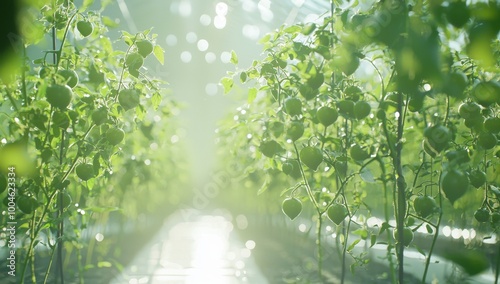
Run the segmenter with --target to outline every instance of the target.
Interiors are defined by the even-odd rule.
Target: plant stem
[[[500,272],[500,243],[497,243],[498,250],[497,253],[496,263],[495,272],[495,284],[498,284]]]
[[[393,160],[396,172],[396,185],[397,197],[396,218],[398,234],[397,235],[397,241],[398,269],[398,279],[399,283],[403,283],[404,275],[404,223],[406,212],[406,198],[405,194],[406,184],[401,163],[403,128],[404,117],[403,112],[403,95],[398,92],[398,101],[397,112],[399,112],[397,130],[397,141],[395,149],[395,154],[393,155],[394,161]]]
[[[58,196],[58,218],[60,221],[57,232],[57,255],[58,267],[59,277],[62,284],[64,284],[63,258],[63,247],[64,243],[63,241],[64,221],[62,217],[64,208],[63,201],[63,192],[64,188],[60,188]],[[64,146],[65,136],[65,131],[62,131],[61,134],[60,152],[59,163],[61,167],[63,163]]]
[[[317,238],[316,242],[318,251],[318,272],[321,282],[322,280],[322,268],[323,260],[322,247],[321,238],[322,220],[322,215],[318,213],[317,230]]]

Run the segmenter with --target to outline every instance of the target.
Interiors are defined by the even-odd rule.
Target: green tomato
[[[481,223],[488,222],[490,219],[490,213],[488,209],[484,208],[480,208],[474,212],[474,217],[477,221]]]
[[[339,111],[339,114],[348,119],[354,118],[354,108],[355,104],[354,101],[350,100],[341,100],[336,103],[337,107]]]
[[[446,18],[450,24],[457,28],[462,28],[468,21],[470,17],[470,12],[465,1],[459,1],[454,1],[449,3],[445,11],[445,14]]]
[[[459,71],[454,71],[449,74],[447,80],[446,84],[444,88],[444,92],[450,96],[459,99],[463,99],[464,97],[464,92],[468,84],[468,80],[466,75],[463,72]]]
[[[94,177],[95,177],[94,169],[92,164],[86,163],[88,164],[79,164],[75,169],[75,171],[77,175],[81,180],[86,181]]]
[[[350,54],[352,55],[346,57],[341,60],[340,61],[340,70],[347,76],[349,76],[353,74],[358,68],[360,64],[360,61],[358,57],[353,54]]]
[[[262,153],[264,155],[267,157],[272,158],[277,154],[283,151],[283,149],[281,145],[277,142],[274,140],[269,140],[265,141],[262,141],[259,147],[259,149]]]
[[[87,37],[88,36],[92,33],[93,29],[92,23],[88,21],[81,21],[77,22],[77,29],[83,37]]]
[[[491,81],[486,81],[484,82],[479,82],[474,86],[472,91],[472,95],[476,102],[485,107],[487,107],[495,103],[500,102],[500,86],[497,82]]]
[[[414,199],[413,204],[415,211],[420,217],[425,218],[427,217],[436,211],[437,207],[437,205],[435,201],[431,196],[425,195],[423,196],[419,196]]]
[[[307,80],[307,85],[314,90],[315,90],[319,89],[324,82],[324,77],[323,73],[318,72],[313,76]]]
[[[469,173],[468,177],[469,177],[470,184],[476,188],[479,188],[485,184],[487,179],[485,172],[482,171],[478,169],[474,169]]]
[[[118,128],[111,128],[109,129],[108,129],[105,135],[107,142],[112,145],[116,145],[118,144],[123,140],[125,135],[124,131]]]
[[[363,161],[370,157],[370,154],[364,148],[357,144],[355,144],[351,146],[349,150],[349,153],[352,159],[356,161]]]
[[[323,160],[323,154],[320,148],[311,146],[305,146],[300,152],[300,158],[301,162],[307,166],[309,168],[314,171],[316,171]]]
[[[469,180],[466,174],[462,171],[457,169],[453,169],[446,172],[442,175],[441,182],[441,189],[445,196],[452,204],[458,199],[464,195],[468,189],[469,185]]]
[[[77,74],[74,70],[59,70],[57,74],[64,78],[64,81],[68,87],[73,88],[78,84],[79,80],[79,78]]]
[[[478,139],[478,145],[483,149],[488,150],[493,148],[496,146],[498,141],[497,140],[496,136],[492,133],[488,132],[483,132],[479,134]]]
[[[359,101],[355,103],[353,111],[356,118],[360,120],[363,119],[369,115],[371,111],[371,107],[369,103],[365,101]]]
[[[318,109],[316,113],[316,117],[320,123],[326,127],[327,127],[335,123],[338,118],[338,113],[336,109],[327,106],[323,106],[319,108]]]
[[[60,85],[54,84],[56,85],[51,85],[46,88],[46,98],[49,103],[54,107],[64,110],[68,107],[71,102],[73,95],[71,88],[66,85]]]
[[[304,126],[302,122],[298,121],[293,121],[290,125],[287,130],[287,138],[292,139],[290,140],[295,141],[302,137],[304,132]]]
[[[285,199],[282,203],[282,209],[283,213],[287,216],[292,220],[293,220],[301,213],[302,209],[302,204],[299,199],[292,197],[290,197]]]
[[[290,97],[285,100],[284,105],[286,113],[287,113],[292,116],[299,115],[302,113],[302,103],[300,99],[294,97]]]
[[[345,220],[345,219],[348,215],[348,211],[345,205],[337,203],[334,203],[328,208],[327,213],[328,218],[333,222],[338,225]]]
[[[55,111],[52,116],[52,124],[55,128],[56,127],[63,129],[67,129],[69,127],[70,123],[70,119],[67,113],[66,112],[56,111]]]
[[[346,87],[346,89],[344,91],[345,96],[349,99],[356,102],[357,101],[358,101],[363,94],[362,90],[357,86],[353,85]]]
[[[410,245],[414,237],[414,234],[410,227],[404,227],[403,230],[403,245],[407,247],[408,246]],[[394,239],[397,240],[398,238],[398,230],[396,229],[394,229],[393,234]]]
[[[136,107],[139,106],[140,102],[140,94],[138,90],[132,89],[121,89],[118,95],[118,100],[121,106],[126,110],[128,110]]]
[[[467,119],[473,119],[480,118],[481,116],[481,108],[477,103],[473,102],[465,102],[460,105],[458,109],[459,114],[462,118]]]
[[[500,118],[496,117],[488,117],[483,123],[484,129],[492,133],[494,133],[496,134],[500,132]]]
[[[424,136],[428,142],[428,146],[432,147],[438,153],[445,149],[451,141],[453,136],[450,130],[446,127],[442,125],[436,125],[429,127],[424,130]]]
[[[107,109],[104,107],[100,107],[92,112],[91,117],[92,121],[97,125],[100,125],[107,121],[107,116],[108,113]]]
[[[18,207],[22,212],[26,214],[30,214],[34,212],[38,206],[39,205],[37,200],[34,197],[22,195],[18,197],[16,202]]]
[[[318,89],[314,89],[312,88],[307,84],[301,84],[299,87],[299,94],[307,100],[311,100],[315,98],[319,93]]]

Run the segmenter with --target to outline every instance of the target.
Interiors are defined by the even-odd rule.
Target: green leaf
[[[375,234],[371,234],[370,241],[370,247],[373,247],[376,243],[377,239],[377,235]]]
[[[224,89],[224,94],[226,94],[232,89],[234,82],[232,77],[223,77],[220,82]]]
[[[347,251],[350,251],[348,252],[352,251],[353,248],[359,243],[361,239],[358,239],[356,240],[352,243],[351,244],[347,249]]]
[[[368,183],[374,183],[376,182],[374,177],[372,173],[367,167],[363,168],[360,174],[360,176],[362,179],[364,181]]]
[[[154,48],[153,53],[155,57],[159,62],[159,63],[163,65],[164,63],[164,50],[159,45],[155,45]]]
[[[295,25],[288,27],[285,29],[284,30],[285,33],[287,33],[291,34],[300,32],[302,28],[296,25]]]
[[[247,102],[250,104],[254,101],[257,95],[258,91],[256,88],[250,88],[248,92],[248,95]]]
[[[362,228],[358,229],[354,231],[353,230],[353,234],[360,236],[362,239],[366,239],[368,236],[368,231],[366,229]]]
[[[154,110],[158,110],[158,108],[162,100],[162,99],[161,95],[157,92],[155,92],[152,97],[151,102]]]
[[[119,23],[112,19],[106,16],[102,16],[102,18],[101,20],[104,25],[110,28],[115,28],[119,26]]]
[[[106,261],[100,261],[99,263],[98,261],[97,267],[102,268],[107,268],[112,267],[112,264],[110,262]]]
[[[445,258],[453,262],[463,268],[464,271],[471,276],[476,275],[484,271],[489,268],[489,261],[485,254],[478,251],[470,250],[450,250],[443,255]]]
[[[432,234],[433,232],[433,231],[430,225],[428,224],[426,224],[426,229],[429,234]]]
[[[379,235],[380,235],[391,226],[386,222],[383,222],[380,228]]]
[[[235,65],[238,64],[238,58],[236,53],[233,49],[231,52],[231,57],[230,62]]]

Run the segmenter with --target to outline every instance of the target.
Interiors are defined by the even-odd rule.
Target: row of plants
[[[177,205],[183,197],[181,193],[170,192],[170,188],[183,182],[182,160],[169,137],[176,134],[173,124],[165,125],[165,120],[173,120],[173,112],[179,107],[170,99],[163,99],[166,95],[165,82],[153,77],[143,65],[149,60],[158,64],[164,64],[164,51],[156,42],[156,36],[150,29],[133,35],[123,30],[114,40],[108,30],[119,27],[116,22],[102,14],[109,2],[84,1],[78,6],[74,1],[64,0],[44,1],[40,0],[24,4],[19,15],[21,35],[11,35],[16,55],[20,60],[20,66],[2,73],[0,89],[0,132],[2,137],[0,149],[0,196],[3,200],[0,221],[6,227],[9,221],[16,221],[16,276],[4,278],[15,283],[84,283],[86,275],[104,275],[103,269],[110,269],[116,274],[125,264],[121,261],[128,257],[120,246],[126,240],[127,228],[148,224],[154,213],[169,211],[167,204]],[[1,237],[6,243],[10,236],[3,230]],[[8,194],[11,188],[16,188],[16,195]],[[166,177],[171,179],[167,185],[163,182]],[[11,208],[15,209],[14,215],[9,215]],[[171,165],[173,170],[165,171]]]
[[[247,94],[247,103],[220,126],[220,143],[226,148],[232,146],[231,157],[247,166],[243,173],[252,180],[264,182],[257,193],[262,195],[269,189],[276,189],[276,179],[289,183],[280,191],[282,210],[292,221],[301,214],[305,203],[313,209],[308,217],[316,223],[317,267],[319,279],[323,279],[323,266],[342,266],[341,280],[345,280],[346,258],[350,256],[356,261],[350,271],[367,263],[367,252],[355,255],[354,248],[362,239],[371,246],[379,243],[387,246],[386,259],[391,272],[386,278],[393,283],[403,283],[405,278],[405,248],[416,247],[425,257],[425,269],[421,278],[422,283],[429,282],[428,268],[443,224],[459,227],[471,226],[483,236],[490,237],[497,232],[500,223],[499,158],[498,135],[500,131],[498,108],[500,101],[500,86],[498,75],[500,8],[495,1],[467,3],[463,1],[381,1],[368,8],[357,3],[342,3],[332,0],[330,9],[314,22],[283,26],[259,40],[264,48],[263,57],[247,68],[239,68],[235,52],[231,61],[238,67],[220,81],[226,92]],[[458,265],[468,275],[476,275],[490,268],[488,257],[477,249],[483,244],[479,241],[470,243],[467,249],[450,252],[444,256]],[[323,263],[323,254],[333,254],[323,247],[325,226],[334,226],[340,250],[338,262]],[[432,241],[428,247],[417,247],[413,239],[418,228],[425,228]],[[366,221],[372,215],[384,220],[376,229],[368,228]],[[493,270],[498,283],[499,261],[495,258]]]

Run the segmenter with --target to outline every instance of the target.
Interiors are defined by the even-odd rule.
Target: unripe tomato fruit
[[[371,111],[371,107],[369,103],[365,101],[359,101],[355,103],[353,111],[354,111],[354,116],[358,119],[363,119],[369,115]]]
[[[338,225],[345,220],[345,219],[348,215],[348,211],[345,205],[337,203],[334,203],[328,208],[327,213],[328,218],[333,222]]]
[[[497,102],[500,102],[500,86],[497,82],[491,81],[478,82],[473,88],[472,93],[473,97],[477,103],[485,107],[487,107]]]
[[[300,158],[301,162],[314,171],[316,171],[323,160],[323,154],[321,150],[319,148],[311,146],[305,146],[300,152]]]
[[[370,155],[364,148],[357,144],[355,144],[351,146],[349,150],[349,153],[352,159],[356,161],[362,161],[370,157]]]
[[[482,171],[478,169],[473,169],[469,174],[469,176],[470,184],[476,188],[478,188],[482,186],[486,183],[486,179],[487,179],[485,172]]]
[[[79,82],[79,78],[77,74],[74,70],[59,70],[58,73],[58,75],[63,76],[65,84],[71,88],[74,88],[78,83]]]
[[[304,126],[302,122],[298,121],[292,121],[290,125],[287,130],[287,138],[292,139],[290,140],[295,141],[302,137],[304,132]]]
[[[118,95],[118,100],[121,106],[126,110],[128,110],[137,107],[140,103],[140,92],[134,89],[121,89]]]
[[[337,107],[339,111],[339,114],[346,118],[354,118],[354,109],[355,103],[351,100],[342,100],[337,102]]]
[[[496,146],[498,141],[497,140],[496,136],[492,133],[488,132],[483,132],[479,134],[478,139],[478,145],[483,149],[488,150],[493,148]]]
[[[92,33],[93,29],[92,23],[91,23],[87,21],[80,21],[78,22],[77,23],[77,29],[83,37],[87,37],[88,36]]]
[[[259,147],[259,149],[262,153],[264,155],[267,157],[272,158],[278,153],[282,151],[283,149],[279,143],[274,140],[268,140],[266,141],[262,141]]]
[[[319,122],[326,127],[334,123],[338,118],[338,113],[336,109],[327,106],[323,106],[317,109],[316,116]]]
[[[290,197],[285,199],[282,203],[282,209],[283,213],[287,216],[292,220],[293,220],[301,213],[302,209],[302,203],[297,198],[293,197]]]
[[[16,202],[18,207],[22,212],[26,214],[30,214],[34,212],[34,211],[38,206],[38,202],[34,197],[22,195],[18,197]]]
[[[491,118],[487,118],[484,122],[484,126],[485,130],[490,131],[488,132],[494,133],[496,134],[500,132],[500,118],[496,117],[489,117]]]
[[[125,135],[124,131],[118,128],[111,128],[109,129],[108,129],[105,135],[107,142],[112,145],[116,145],[118,144],[123,140]]]
[[[412,241],[414,237],[414,234],[410,227],[404,227],[403,230],[403,245],[407,247],[408,246],[409,246]],[[397,240],[398,238],[398,230],[396,229],[394,229],[393,234],[394,239]]]
[[[307,85],[313,89],[314,90],[316,90],[322,85],[324,81],[324,77],[323,73],[317,73],[317,74],[313,76],[307,80]]]
[[[466,119],[470,119],[479,118],[481,115],[481,108],[477,103],[471,102],[465,102],[460,105],[458,109],[459,114],[462,118]]]
[[[435,200],[431,196],[425,195],[423,196],[419,196],[414,199],[413,204],[415,211],[420,217],[425,218],[435,212],[435,211],[437,207]]]
[[[457,28],[460,28],[464,26],[467,22],[469,20],[470,14],[469,10],[465,1],[454,1],[449,3],[445,11],[445,14],[446,18],[450,24]]]
[[[292,97],[290,97],[285,100],[284,105],[286,113],[287,113],[292,116],[296,115],[300,115],[302,112],[302,103],[300,99]]]
[[[454,202],[465,194],[469,186],[469,180],[466,174],[460,170],[454,169],[446,172],[442,175],[441,182],[441,188],[446,198],[453,204]]]
[[[86,181],[94,177],[95,175],[93,167],[93,165],[88,163],[83,163],[76,166],[75,171],[77,175],[81,180]]]
[[[91,117],[92,121],[97,125],[100,125],[104,123],[107,119],[107,114],[108,112],[106,108],[104,107],[100,107],[92,112]]]
[[[488,209],[484,208],[480,208],[474,212],[474,217],[477,221],[481,223],[489,221],[490,217],[490,213]]]
[[[72,100],[73,94],[72,90],[66,85],[61,85],[53,84],[55,85],[51,85],[46,88],[46,98],[49,103],[54,107],[56,107],[62,110],[66,109]]]

